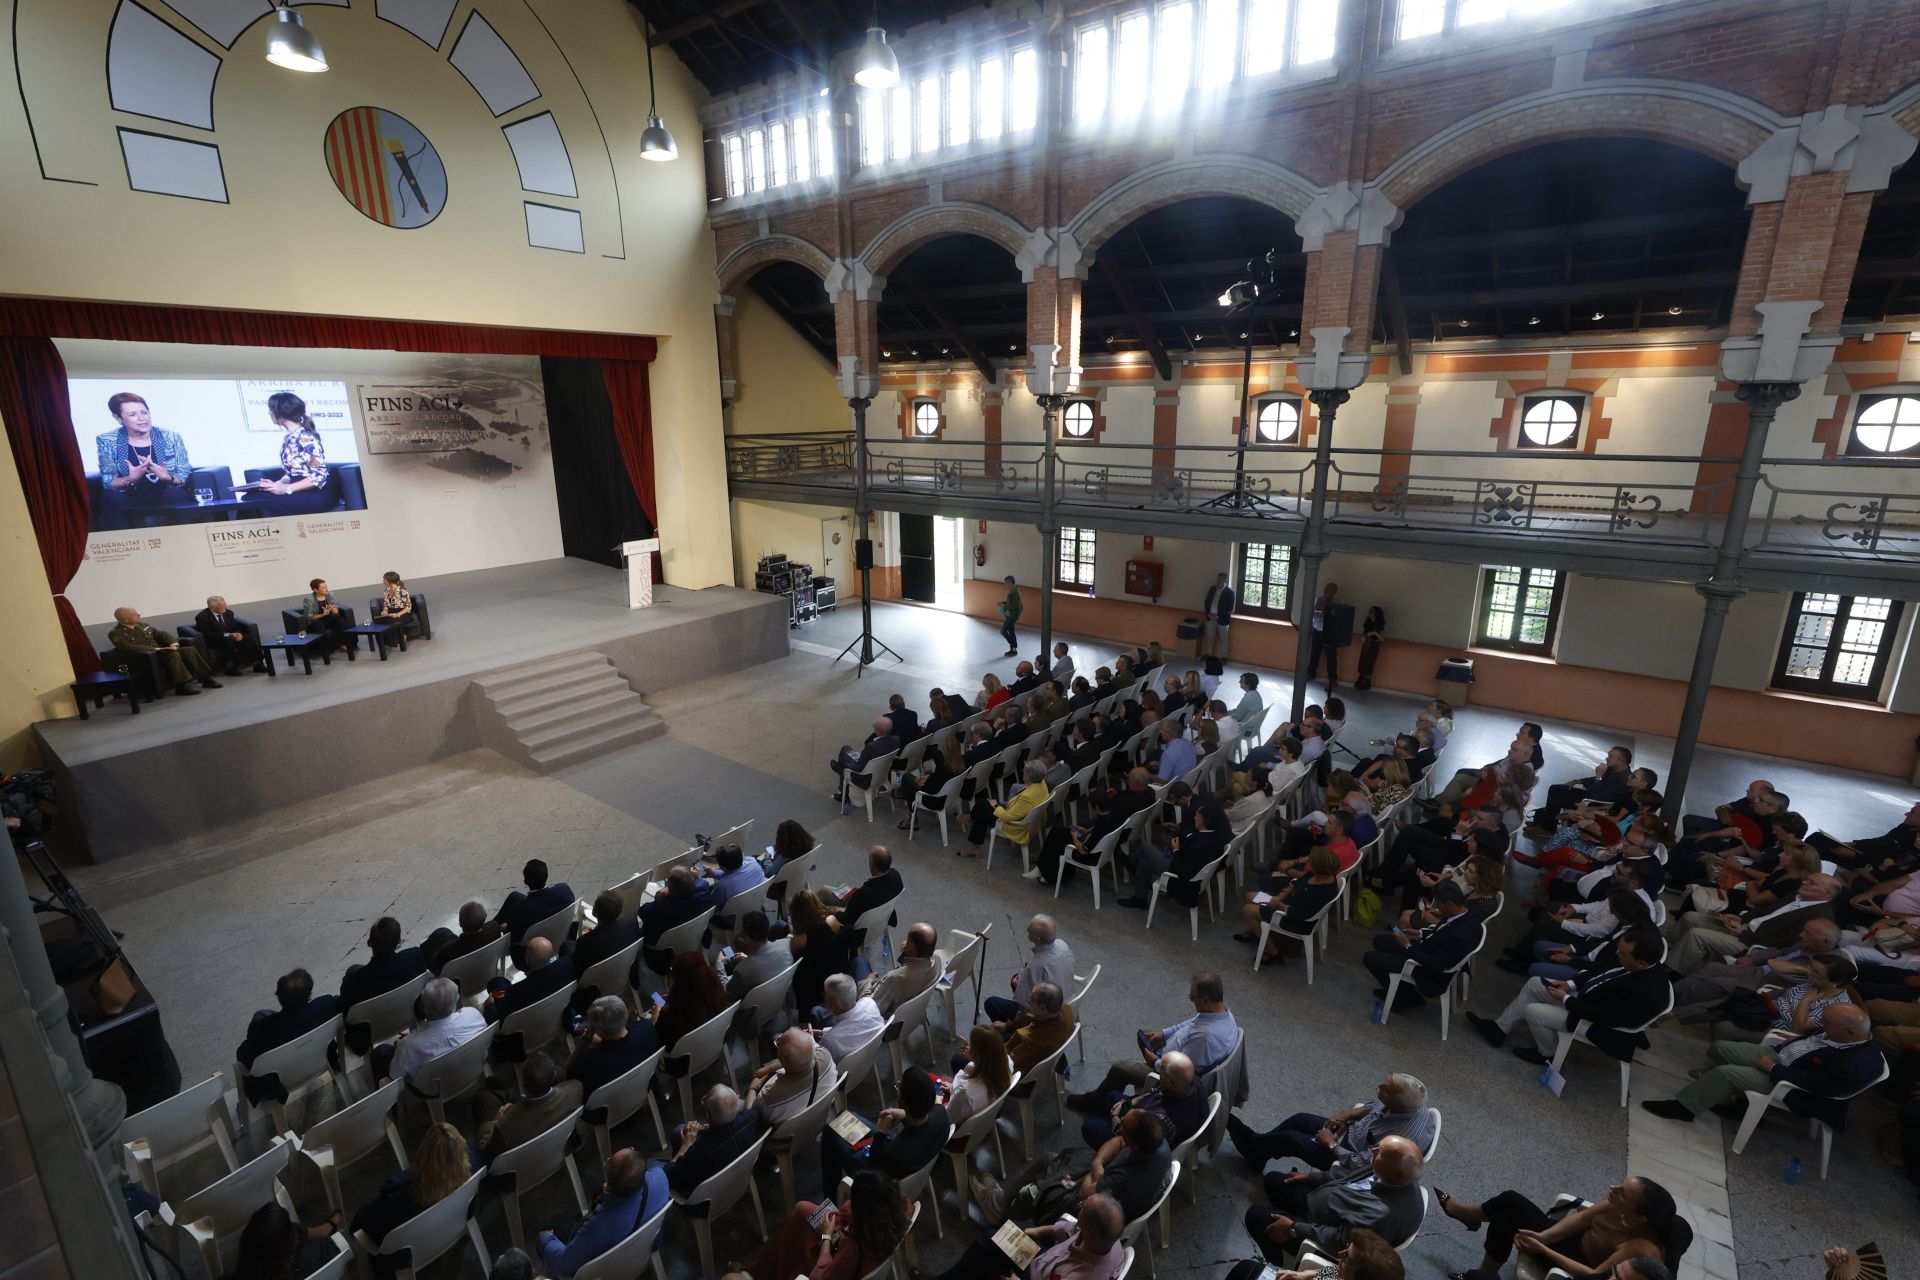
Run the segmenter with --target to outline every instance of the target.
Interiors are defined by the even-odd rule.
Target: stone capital
[[[858,357],[843,354],[839,359],[838,383],[842,396],[850,401],[857,399],[872,400],[878,392],[879,379],[876,373],[860,371]]]
[[[1839,335],[1810,335],[1811,318],[1823,305],[1814,301],[1768,301],[1754,306],[1761,319],[1757,336],[1729,338],[1722,343],[1721,374],[1734,383],[1777,382],[1803,383],[1824,373],[1842,339]]]
[[[721,293],[715,296],[714,309],[716,316],[723,318],[733,317],[736,299],[733,295]]]
[[[1371,366],[1370,352],[1345,352],[1343,346],[1351,326],[1324,326],[1311,329],[1314,348],[1310,357],[1301,359],[1296,365],[1297,375],[1302,386],[1310,391],[1350,390],[1364,381]]]
[[[1400,225],[1404,215],[1379,188],[1343,181],[1332,185],[1318,195],[1296,221],[1296,229],[1307,252],[1315,252],[1323,247],[1325,236],[1330,232],[1357,231],[1359,245],[1386,245],[1393,231]]]
[[[834,261],[823,281],[825,291],[831,299],[844,292],[851,292],[855,302],[878,302],[885,288],[885,278],[874,274],[864,263],[856,259],[840,259]]]
[[[1032,283],[1037,267],[1054,266],[1060,279],[1086,279],[1093,258],[1070,231],[1064,228],[1041,228],[1032,232],[1024,246],[1015,256],[1024,282]]]
[[[1889,114],[1867,114],[1864,108],[1833,104],[1776,131],[1736,167],[1736,182],[1748,191],[1748,204],[1784,201],[1791,178],[1826,172],[1846,172],[1848,193],[1876,192],[1887,188],[1893,171],[1912,156],[1919,142]]]

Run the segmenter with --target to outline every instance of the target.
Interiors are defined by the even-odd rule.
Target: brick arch
[[[1734,169],[1787,121],[1758,104],[1731,94],[1691,86],[1621,82],[1516,98],[1471,116],[1431,136],[1394,161],[1372,182],[1397,209],[1407,209],[1448,181],[1502,155],[1545,143],[1585,138],[1628,136],[1669,143],[1708,156]]]
[[[1031,231],[1012,217],[986,206],[960,202],[943,202],[919,207],[899,217],[875,235],[858,259],[876,276],[884,277],[914,250],[930,241],[951,235],[972,235],[992,242],[1017,257],[1031,237]]]
[[[1092,254],[1107,238],[1148,212],[1186,199],[1221,196],[1242,198],[1279,210],[1296,221],[1320,192],[1318,188],[1296,173],[1281,166],[1241,156],[1205,155],[1160,164],[1138,171],[1098,194],[1068,222],[1068,228],[1085,254]]]
[[[795,236],[776,234],[752,240],[727,255],[716,267],[717,292],[723,295],[734,295],[758,271],[777,262],[792,262],[804,266],[824,281],[833,264],[829,255],[810,243]]]

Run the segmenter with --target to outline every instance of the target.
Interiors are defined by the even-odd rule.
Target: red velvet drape
[[[433,352],[546,355],[643,362],[653,359],[658,348],[654,338],[645,336],[342,317],[21,298],[0,298],[0,335],[245,346],[370,349]]]
[[[615,433],[630,481],[654,531],[658,537],[658,509],[656,501],[655,462],[651,426],[650,393],[648,366],[643,360],[602,359],[602,366],[612,410]],[[655,582],[663,581],[661,553],[655,551],[653,569]]]
[[[71,420],[66,372],[55,345],[45,337],[0,337],[0,413],[19,475],[73,669],[76,675],[100,671],[98,656],[64,593],[85,556],[89,526],[89,503],[84,469]]]

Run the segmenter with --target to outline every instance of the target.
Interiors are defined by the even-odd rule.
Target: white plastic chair
[[[635,915],[644,900],[648,877],[643,873],[636,873],[606,890],[620,899],[620,916],[626,917]],[[583,915],[590,915],[592,903],[582,899],[579,909]]]
[[[729,1083],[738,1086],[730,1056],[725,1051],[726,1035],[738,1006],[737,1002],[703,1024],[683,1034],[665,1060],[664,1069],[677,1080],[682,1117],[694,1116],[693,1081],[700,1071],[716,1062],[722,1065]]]
[[[168,1191],[185,1192],[185,1188],[163,1184],[163,1171],[211,1145],[217,1146],[229,1173],[241,1167],[235,1148],[231,1109],[226,1098],[227,1077],[217,1074],[123,1120],[116,1135],[127,1176],[158,1199],[168,1199]]]
[[[1181,1163],[1176,1159],[1171,1164],[1168,1178],[1157,1201],[1137,1218],[1127,1223],[1121,1235],[1122,1242],[1130,1245],[1136,1242],[1144,1244],[1148,1265],[1148,1274],[1153,1274],[1153,1251],[1151,1225],[1156,1217],[1171,1217],[1167,1213],[1168,1202],[1181,1173]],[[1170,1247],[1170,1226],[1163,1226],[1162,1248]]]
[[[1768,1110],[1775,1108],[1787,1110],[1785,1098],[1799,1086],[1783,1081],[1776,1084],[1769,1093],[1746,1091],[1747,1110],[1742,1119],[1731,1149],[1733,1155],[1742,1154],[1749,1139]],[[1820,1144],[1820,1179],[1825,1180],[1828,1174],[1833,1134],[1832,1128],[1824,1121],[1809,1116],[1809,1137],[1818,1136]],[[1890,1067],[1883,1057],[1882,1067],[1876,1078],[1851,1093],[1839,1096],[1838,1100],[1848,1101],[1873,1088],[1890,1077]]]
[[[710,908],[691,919],[664,931],[650,950],[676,956],[682,952],[703,950],[703,941],[717,908]]]
[[[346,1045],[356,1027],[365,1027],[370,1045],[378,1045],[392,1040],[413,1025],[415,1003],[431,974],[423,973],[385,993],[361,1001],[347,1009],[343,1017],[343,1034],[341,1049],[347,1060],[344,1075],[350,1073],[357,1057]]]
[[[439,976],[452,980],[458,985],[463,1001],[474,1002],[485,997],[488,982],[499,970],[510,948],[510,940],[503,935],[469,953],[449,960],[442,965]]]
[[[904,1072],[905,1058],[903,1045],[914,1029],[924,1030],[929,1066],[937,1066],[928,1010],[938,989],[936,985],[929,985],[926,989],[902,1003],[896,1008],[883,1029],[882,1037],[891,1058],[894,1076],[898,1078]]]
[[[1223,849],[1221,853],[1192,876],[1190,881],[1199,887],[1199,901],[1189,908],[1191,941],[1197,943],[1200,906],[1204,903],[1210,919],[1217,919],[1214,902],[1215,880],[1228,856],[1228,851]],[[1158,900],[1164,891],[1169,891],[1175,880],[1171,871],[1163,873],[1154,883],[1150,896],[1146,928],[1151,929]]]
[[[872,942],[885,937],[890,948],[890,923],[897,911],[899,903],[896,898],[869,909],[847,925],[851,934],[859,940],[859,949],[863,954]]]
[[[511,1148],[492,1159],[488,1171],[493,1178],[504,1180],[501,1187],[509,1230],[514,1247],[524,1249],[526,1245],[520,1195],[540,1185],[564,1168],[572,1188],[579,1212],[584,1216],[590,1207],[569,1147],[583,1113],[582,1107],[577,1109],[542,1133]]]
[[[1118,873],[1114,866],[1115,852],[1120,842],[1127,834],[1127,824],[1123,823],[1096,843],[1086,862],[1076,857],[1076,849],[1069,843],[1058,864],[1054,887],[1054,898],[1058,898],[1070,870],[1080,870],[1090,873],[1095,909],[1099,911],[1101,904],[1101,874],[1104,869],[1113,879],[1115,897],[1119,895]]]
[[[1423,1159],[1429,1163],[1434,1159],[1438,1149],[1443,1128],[1444,1115],[1439,1107],[1429,1107],[1434,1119],[1434,1130],[1431,1138],[1423,1153]]]
[[[930,792],[923,790],[916,792],[909,813],[909,842],[916,835],[918,818],[922,812],[931,813],[938,819],[942,847],[949,844],[948,815],[957,809],[961,790],[969,777],[985,777],[982,765],[957,774],[936,791]]]
[[[520,938],[518,945],[524,954],[524,948],[533,938],[545,938],[551,942],[557,952],[563,943],[567,941],[578,918],[578,904],[571,904],[528,927]]]
[[[638,1113],[643,1105],[650,1112],[661,1147],[667,1147],[667,1137],[657,1101],[650,1086],[666,1053],[663,1048],[616,1078],[602,1085],[583,1101],[583,1122],[593,1131],[603,1167],[609,1161],[614,1151],[611,1134],[614,1129]]]
[[[1224,1103],[1223,1097],[1217,1092],[1209,1097],[1207,1116],[1201,1125],[1190,1135],[1175,1146],[1172,1153],[1176,1166],[1197,1172],[1198,1150],[1214,1123]],[[1163,1199],[1161,1208],[1163,1248],[1170,1244],[1170,1203]],[[1194,1176],[1189,1176],[1186,1189],[1186,1200],[1191,1204],[1197,1201]]]
[[[445,1102],[479,1086],[484,1077],[487,1056],[500,1024],[492,1024],[470,1039],[424,1063],[408,1076],[408,1085],[412,1092],[423,1098],[435,1123],[445,1123]]]
[[[1303,945],[1308,986],[1313,983],[1316,946],[1323,956],[1328,945],[1329,923],[1334,908],[1342,901],[1344,886],[1315,913],[1303,934],[1279,927],[1286,911],[1278,908],[1263,921],[1255,952],[1254,971],[1259,972],[1269,939],[1276,934],[1294,939]]]
[[[753,1170],[770,1135],[764,1132],[749,1148],[723,1168],[698,1185],[685,1198],[675,1195],[674,1200],[683,1207],[704,1205],[707,1209],[703,1216],[688,1215],[696,1231],[702,1276],[717,1276],[713,1247],[712,1228],[714,1221],[734,1206],[744,1193],[751,1198],[760,1238],[764,1239],[768,1233],[763,1209],[753,1177]]]
[[[1061,1059],[1080,1037],[1083,1027],[1076,1022],[1074,1029],[1060,1047],[1036,1064],[1021,1084],[1009,1090],[1009,1094],[1019,1106],[1023,1136],[1024,1156],[1029,1161],[1033,1160],[1035,1120],[1034,1094],[1051,1080],[1051,1091],[1056,1100],[1056,1111],[1064,1121],[1065,1080],[1058,1068]]]
[[[335,1256],[316,1270],[310,1273],[304,1280],[345,1280],[353,1260],[352,1245],[346,1236],[340,1232],[327,1237],[337,1250]]]
[[[1074,975],[1074,981],[1079,985],[1067,1003],[1079,1015],[1085,999],[1093,988],[1104,967],[1101,963],[1096,963],[1091,973],[1084,977],[1078,974]],[[1082,1037],[1077,1044],[1078,1061],[1085,1063],[1085,1041]]]
[[[711,924],[716,945],[730,942],[741,921],[743,914],[763,910],[765,901],[766,883],[765,879],[731,896],[722,903],[715,912]],[[718,922],[723,919],[733,920],[732,926],[723,926]]]
[[[177,1210],[162,1202],[161,1220],[185,1232],[198,1248],[209,1277],[224,1274],[218,1242],[241,1231],[253,1213],[268,1202],[277,1202],[292,1213],[295,1207],[289,1194],[280,1180],[298,1143],[289,1137],[277,1134],[265,1152],[182,1202]]]
[[[882,791],[890,787],[892,766],[898,752],[889,752],[869,762],[862,771],[870,782],[864,788],[853,781],[853,770],[848,770],[841,775],[843,791],[841,799],[844,805],[857,800],[864,805],[869,823],[873,822],[874,798],[876,791]]]
[[[344,1083],[337,1078],[329,1056],[335,1052],[343,1031],[343,1017],[338,1016],[289,1042],[257,1055],[250,1067],[236,1061],[233,1066],[235,1088],[241,1100],[241,1132],[248,1132],[253,1108],[246,1105],[245,1080],[276,1075],[289,1096],[285,1102],[270,1098],[259,1105],[265,1107],[273,1119],[276,1133],[288,1130],[287,1109],[292,1101],[303,1096],[315,1086],[332,1085],[344,1105],[350,1098]]]
[[[918,1170],[900,1179],[898,1183],[900,1194],[914,1205],[915,1220],[917,1221],[919,1202],[924,1194],[934,1219],[937,1239],[944,1239],[944,1233],[938,1210],[938,1195],[931,1187],[931,1178],[935,1167],[940,1163],[938,1151]],[[909,1258],[917,1264],[917,1251],[913,1245],[910,1227],[903,1243]],[[953,1137],[953,1127],[949,1124],[941,1143],[942,1147]]]
[[[459,1244],[463,1237],[472,1244],[483,1276],[490,1272],[491,1255],[471,1210],[487,1170],[474,1173],[458,1190],[386,1233],[377,1247],[363,1232],[354,1232],[354,1243],[366,1256],[386,1258],[392,1263],[395,1280],[416,1280],[417,1273]]]
[[[934,985],[941,993],[948,1017],[948,1029],[957,1038],[965,1038],[957,1024],[956,993],[961,984],[971,981],[978,997],[979,991],[978,963],[992,926],[990,922],[976,934],[960,930],[950,930],[947,941],[948,960],[945,975]]]
[[[790,860],[762,886],[771,894],[779,915],[784,919],[786,912],[786,905],[795,893],[806,888],[808,872],[814,869],[816,857],[822,846],[817,843],[806,855]]]
[[[1563,1065],[1574,1042],[1593,1044],[1586,1034],[1592,1026],[1591,1019],[1581,1019],[1573,1029],[1559,1031],[1557,1044],[1551,1064],[1554,1071],[1564,1074]],[[1621,1034],[1630,1036],[1643,1033],[1673,1010],[1676,996],[1674,988],[1669,983],[1666,1006],[1656,1015],[1637,1026],[1619,1029]],[[1633,1056],[1619,1061],[1620,1081],[1620,1107],[1627,1107]]]
[[[1228,1117],[1239,1093],[1245,1069],[1247,1036],[1244,1027],[1237,1027],[1234,1045],[1222,1060],[1200,1077],[1199,1086],[1209,1094],[1221,1096],[1223,1102],[1206,1131],[1209,1157],[1216,1156],[1226,1136]]]
[[[347,1208],[340,1184],[338,1170],[378,1151],[383,1140],[394,1154],[399,1170],[409,1168],[408,1156],[393,1118],[406,1083],[401,1080],[392,1080],[363,1098],[310,1126],[298,1141],[299,1154],[314,1166],[323,1184],[331,1210],[345,1213]]]
[[[884,1025],[868,1039],[848,1050],[837,1059],[836,1065],[841,1074],[834,1090],[849,1107],[852,1093],[857,1089],[867,1076],[871,1075],[881,1098],[885,1099],[885,1083],[881,1076],[878,1061],[887,1029]]]
[[[523,1054],[530,1054],[564,1035],[562,1017],[577,991],[578,983],[572,982],[500,1020],[500,1036],[517,1036],[521,1038]]]
[[[794,976],[801,962],[797,960],[784,970],[749,989],[738,1003],[736,1020],[745,1030],[745,1034],[734,1038],[745,1040],[749,1047],[749,1059],[753,1058],[752,1048],[761,1035],[771,1035],[772,1022],[786,1009]]]
[[[656,1280],[667,1280],[663,1261],[655,1246],[662,1232],[664,1218],[673,1205],[670,1200],[621,1242],[602,1254],[582,1264],[575,1273],[574,1280],[639,1280],[650,1264]]]
[[[1447,982],[1439,996],[1441,1015],[1441,1038],[1443,1042],[1448,1038],[1453,994],[1459,975],[1486,944],[1487,932],[1485,924],[1481,922],[1479,940],[1468,954],[1447,972]],[[1400,970],[1390,976],[1386,996],[1381,1005],[1381,1026],[1388,1021],[1397,993],[1403,981],[1410,980],[1421,965],[1410,959],[1404,962]]]
[[[578,978],[578,989],[595,989],[600,996],[623,996],[630,988],[630,973],[643,943],[637,939],[623,949],[588,967]]]
[[[818,1090],[818,1096],[804,1108],[783,1120],[771,1130],[768,1150],[777,1160],[785,1204],[797,1204],[795,1160],[796,1153],[814,1149],[838,1099],[837,1087]]]
[[[955,1182],[960,1220],[964,1223],[968,1217],[969,1183],[973,1155],[990,1137],[994,1140],[1001,1170],[1007,1172],[1001,1147],[997,1118],[1021,1083],[1022,1074],[1016,1070],[1012,1075],[1008,1090],[976,1112],[958,1127],[949,1141],[950,1145],[957,1140],[963,1145],[960,1151],[948,1150]]]

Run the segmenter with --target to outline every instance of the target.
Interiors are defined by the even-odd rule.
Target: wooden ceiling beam
[[[1093,265],[1136,330],[1137,335],[1148,351],[1160,381],[1171,382],[1173,375],[1172,364],[1169,353],[1161,340],[1154,324],[1149,320],[1131,286],[1124,276],[1112,270],[1096,255]]]
[[[979,371],[990,384],[997,379],[997,370],[978,345],[966,334],[941,305],[917,286],[908,285],[911,304],[925,313],[948,339]]]
[[[650,41],[656,47],[720,24],[723,20],[742,13],[761,4],[764,0],[724,0],[705,12],[664,27],[657,27]]]

